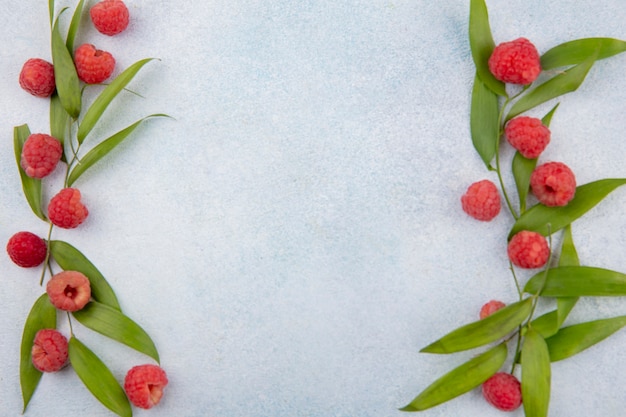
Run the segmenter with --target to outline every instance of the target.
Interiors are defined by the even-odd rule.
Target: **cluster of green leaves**
[[[626,41],[609,38],[590,38],[574,40],[554,47],[541,56],[542,77],[513,96],[509,96],[505,85],[490,73],[487,62],[495,46],[490,28],[487,7],[484,0],[470,0],[469,41],[476,70],[472,92],[470,126],[473,145],[488,169],[497,173],[509,209],[515,220],[508,237],[522,230],[535,231],[547,237],[562,230],[562,240],[558,265],[553,267],[549,261],[545,269],[531,277],[523,288],[519,288],[519,301],[512,303],[488,317],[460,327],[422,349],[426,353],[448,354],[493,345],[488,350],[455,368],[431,384],[401,410],[406,411],[422,411],[450,400],[479,386],[502,368],[508,358],[509,342],[517,340],[513,358],[513,373],[517,364],[521,364],[521,382],[524,412],[527,417],[544,417],[548,415],[550,393],[551,363],[568,358],[605,339],[626,325],[626,315],[561,327],[580,296],[626,296],[626,274],[595,267],[581,266],[572,236],[571,224],[603,200],[609,193],[626,183],[626,178],[603,179],[577,187],[574,199],[565,207],[547,207],[539,203],[527,209],[527,199],[531,174],[537,163],[537,159],[527,159],[517,152],[512,161],[512,172],[519,200],[519,213],[515,210],[503,183],[499,158],[499,147],[505,123],[512,118],[577,89],[582,83],[595,62],[626,51]],[[540,298],[556,298],[556,308],[539,317],[533,317]],[[542,122],[548,127],[559,103],[543,117]]]
[[[74,42],[84,14],[84,0],[79,1],[73,14],[64,40],[59,27],[59,18],[68,8],[63,9],[55,16],[55,0],[49,0],[52,58],[55,72],[56,90],[50,100],[50,134],[62,142],[64,150],[62,160],[67,166],[64,187],[70,187],[88,170],[120,144],[148,118],[167,115],[161,114],[149,115],[93,145],[83,156],[80,151],[81,146],[105,113],[106,109],[150,59],[143,59],[131,65],[116,77],[110,84],[106,85],[83,113],[83,92],[86,87],[79,80],[73,61]],[[146,355],[159,363],[159,355],[154,343],[148,334],[136,323],[123,313],[113,290],[101,272],[77,249],[67,242],[50,239],[53,226],[48,220],[42,206],[42,180],[29,177],[19,165],[23,146],[31,132],[27,124],[14,127],[14,151],[25,197],[34,214],[49,224],[48,254],[42,274],[42,283],[47,269],[52,274],[52,260],[63,270],[79,271],[87,276],[91,284],[92,299],[83,309],[68,315],[68,320],[75,320],[84,326]],[[132,416],[131,406],[120,384],[102,360],[73,334],[73,329],[69,341],[69,357],[72,368],[92,394],[105,406],[120,416]],[[57,328],[57,311],[44,292],[35,302],[25,322],[21,345],[20,368],[20,379],[25,412],[43,374],[32,365],[31,350],[35,334],[42,328]]]

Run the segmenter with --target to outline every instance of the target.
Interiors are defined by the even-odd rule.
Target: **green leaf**
[[[14,150],[23,190],[26,199],[34,214],[42,220],[47,221],[46,215],[44,213],[42,207],[42,185],[40,179],[29,177],[21,167],[21,156],[23,147],[30,134],[30,128],[25,124],[23,125],[14,127]]]
[[[102,142],[90,150],[71,171],[67,182],[69,187],[88,169],[106,155],[129,136],[142,122],[151,117],[170,117],[164,114],[153,114],[142,119],[125,128]]]
[[[613,317],[615,318],[604,319],[582,323],[563,328],[557,334],[545,340],[548,346],[551,361],[559,361],[570,357],[596,344],[618,331],[626,325],[626,316]]]
[[[621,178],[619,179],[604,179],[593,182],[577,187],[574,198],[565,206],[561,207],[547,207],[541,204],[537,204],[525,212],[515,223],[508,237],[508,239],[520,231],[524,230],[535,231],[545,236],[555,232],[565,227],[582,216],[606,197],[611,192],[622,185],[626,184],[626,179]]]
[[[530,279],[524,288],[524,292],[534,294],[540,289],[543,277],[546,276],[546,280],[545,285],[540,295],[547,297],[568,297],[591,296],[622,296],[626,295],[626,274],[596,267],[578,266],[567,266],[552,268],[547,271],[541,271]]]
[[[103,304],[93,301],[91,301],[82,309],[73,313],[74,317],[83,325],[93,330],[130,347],[151,357],[159,363],[159,355],[154,343],[149,336],[139,325],[119,311]]]
[[[49,14],[51,28],[53,25],[54,21],[54,17],[55,1],[53,0],[49,0],[48,2]]]
[[[547,345],[542,336],[531,327],[526,333],[521,353],[522,379],[521,383],[523,403],[524,410],[527,417],[548,417],[548,412],[550,395],[551,379],[550,358]]]
[[[23,412],[25,411],[41,379],[42,373],[33,366],[31,357],[31,353],[34,339],[37,332],[42,329],[55,329],[57,320],[56,315],[56,308],[50,303],[48,295],[44,293],[35,302],[26,320],[23,332],[20,351],[20,381],[24,405]]]
[[[530,186],[530,177],[537,164],[537,158],[529,159],[524,157],[517,151],[512,162],[512,170],[518,194],[520,205],[520,210],[523,214],[526,210],[526,201]]]
[[[529,316],[532,306],[532,299],[530,298],[509,305],[485,318],[461,327],[449,333],[440,339],[422,349],[421,352],[430,353],[451,353],[466,350],[485,345],[498,340],[504,337],[515,329]]]
[[[148,58],[136,62],[115,78],[99,95],[87,111],[78,128],[77,137],[78,143],[81,144],[101,117],[110,103],[124,88],[133,78],[144,65],[154,58]]]
[[[486,86],[477,75],[475,76],[472,94],[470,122],[471,134],[474,147],[488,168],[497,150],[499,138],[499,113],[498,98],[496,94],[486,87]]]
[[[412,401],[406,406],[401,409],[401,411],[422,411],[433,407],[457,397],[475,388],[480,385],[497,372],[502,366],[507,356],[507,351],[506,344],[502,343],[474,358],[449,372],[435,381],[423,391]]]
[[[543,70],[566,66],[579,64],[593,57],[597,52],[596,60],[604,59],[626,51],[626,42],[621,40],[610,38],[584,38],[563,43],[550,49],[541,56],[541,65]]]
[[[106,407],[118,415],[124,417],[132,417],[132,410],[126,394],[109,369],[93,352],[75,337],[71,337],[69,341],[69,358],[73,368],[83,383],[94,396],[97,399]]]
[[[83,12],[83,8],[84,0],[80,0],[75,10],[69,27],[68,32],[66,43],[67,50],[71,52],[69,53],[73,53],[74,47],[75,38],[81,23]]]
[[[80,83],[71,54],[61,36],[59,32],[58,23],[58,17],[54,24],[51,35],[52,58],[54,67],[56,90],[59,96],[61,103],[67,112],[73,119],[77,119],[80,113],[82,101]]]
[[[480,78],[491,91],[500,96],[507,96],[504,83],[496,79],[489,70],[488,65],[488,61],[495,47],[490,27],[487,7],[484,0],[470,0],[469,30],[469,41],[473,59],[476,67],[477,73]]]
[[[584,80],[587,74],[595,61],[594,56],[570,69],[553,77],[539,85],[525,94],[512,106],[506,119],[506,121],[526,111],[557,97],[577,90]]]
[[[553,116],[560,104],[561,103],[557,103],[541,120],[543,125],[544,125],[547,127],[549,127]]]
[[[68,131],[71,121],[70,117],[61,103],[58,95],[56,92],[51,96],[50,105],[50,134],[61,142],[63,149],[64,149],[65,138],[67,137]],[[67,162],[65,150],[62,155],[62,161]]]
[[[87,276],[90,282],[92,298],[117,310],[121,311],[118,301],[114,292],[104,277],[92,263],[79,251],[68,243],[57,240],[53,240],[49,242],[49,247],[51,255],[63,270],[72,270],[80,272]]]

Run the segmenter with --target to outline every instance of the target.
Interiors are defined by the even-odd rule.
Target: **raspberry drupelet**
[[[466,192],[461,198],[462,208],[467,214],[476,219],[482,221],[490,221],[498,215],[501,209],[501,202],[499,192],[494,183],[488,180],[483,180],[474,183],[469,186]]]
[[[526,158],[531,159],[537,158],[545,149],[550,142],[551,132],[545,125],[543,125],[540,119],[526,116],[521,116],[513,119],[508,122],[505,128],[505,135],[509,143]]]
[[[532,83],[539,75],[541,71],[540,57],[538,52],[534,45],[526,38],[519,38],[509,42],[501,43],[495,47],[489,59],[488,64],[489,69],[496,79],[506,83],[525,85]]]

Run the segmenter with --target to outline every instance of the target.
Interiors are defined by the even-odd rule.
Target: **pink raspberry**
[[[102,82],[111,76],[115,67],[115,58],[108,52],[96,49],[94,45],[90,44],[84,44],[75,49],[74,61],[79,78],[87,84],[97,84]]]
[[[513,119],[508,122],[505,129],[505,135],[509,143],[526,158],[531,159],[537,158],[544,150],[550,142],[550,137],[551,133],[549,129],[543,125],[540,119],[526,116],[521,116]]]
[[[488,64],[490,71],[496,79],[506,83],[519,84],[526,85],[532,83],[539,75],[541,71],[540,58],[538,51],[532,43],[525,38],[519,38],[512,41],[502,43],[495,47],[489,59]]]
[[[88,217],[88,210],[85,205],[81,203],[81,194],[79,190],[74,188],[64,188],[51,199],[48,208],[48,216],[51,222],[58,227],[70,229],[75,228],[83,222]]]
[[[91,7],[90,12],[91,19],[95,27],[100,33],[111,36],[118,34],[125,30],[129,23],[129,11],[125,4],[120,0],[103,0]]]
[[[487,303],[483,305],[480,311],[480,319],[483,319],[487,317],[506,306],[503,302],[495,300],[492,300]]]
[[[40,237],[30,232],[23,231],[15,234],[10,238],[7,244],[7,251],[12,261],[19,266],[24,267],[34,267],[39,265],[45,260],[47,252],[47,246],[45,241]]]
[[[522,403],[521,385],[518,379],[514,376],[510,374],[502,372],[498,372],[491,377],[482,385],[482,392],[485,399],[492,405],[498,409],[504,411],[512,411],[518,408]]]
[[[89,280],[85,275],[77,271],[63,271],[53,276],[49,281],[46,287],[46,291],[52,304],[57,308],[61,310],[72,312],[80,310],[89,302],[91,295],[91,289]]]
[[[531,269],[534,268],[539,268],[545,265],[550,255],[550,250],[546,238],[537,232],[527,231],[520,231],[511,238],[507,248],[508,256],[512,263],[518,267]]]
[[[50,97],[55,90],[55,83],[54,68],[52,64],[40,58],[32,58],[25,62],[19,75],[19,84],[24,90],[37,97]]]
[[[60,141],[49,135],[36,133],[30,135],[25,142],[22,151],[20,165],[28,176],[39,179],[43,178],[51,173],[55,168],[61,158],[63,151]]]
[[[474,183],[468,187],[467,191],[461,198],[462,207],[465,212],[472,217],[478,220],[485,221],[489,221],[496,217],[499,213],[501,208],[501,202],[499,193],[494,183],[488,180],[483,180]]]
[[[54,329],[42,329],[37,332],[34,341],[31,353],[32,362],[35,368],[43,372],[55,372],[60,370],[66,365],[68,357],[68,341],[61,333]]]
[[[124,385],[124,389],[131,403],[140,408],[148,409],[158,404],[163,394],[164,387],[169,383],[165,371],[158,366],[147,364],[133,367],[128,372],[125,378]]]
[[[574,174],[568,166],[559,162],[549,162],[536,167],[531,175],[530,182],[532,192],[540,202],[547,206],[565,206],[573,199],[576,191],[576,180]]]

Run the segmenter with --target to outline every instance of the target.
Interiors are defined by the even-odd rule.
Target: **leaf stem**
[[[40,278],[39,285],[42,287],[45,276],[46,268],[49,268],[50,252],[50,243],[52,232],[54,226],[50,221],[49,223],[49,228],[46,241],[46,254],[45,259],[43,265],[42,272]]]

